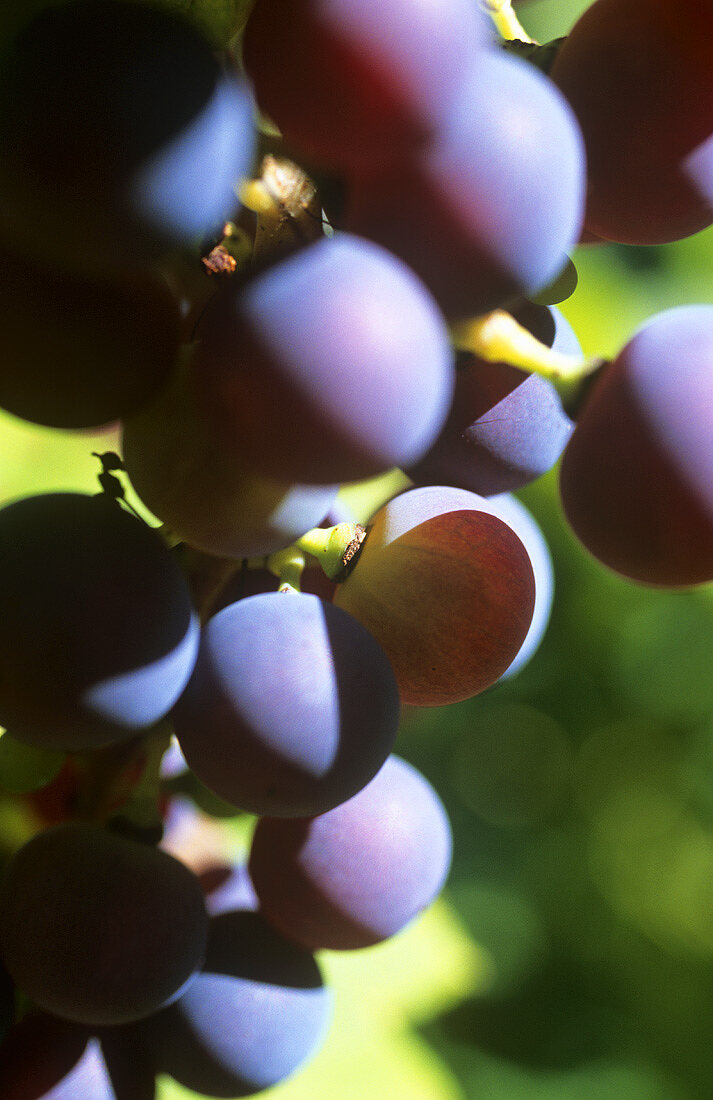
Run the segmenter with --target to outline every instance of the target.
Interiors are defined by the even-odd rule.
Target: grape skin
[[[484,19],[476,7],[463,0],[294,0],[258,0],[249,19],[243,41],[243,57],[262,109],[275,120],[290,144],[330,164],[353,167],[396,158],[429,136],[445,117],[462,81],[462,73],[473,55],[478,55],[485,39]]]
[[[503,494],[490,498],[489,502],[500,516],[516,533],[525,547],[533,569],[535,580],[535,599],[531,623],[526,636],[518,652],[500,679],[508,678],[520,671],[536,652],[541,643],[549,622],[554,596],[554,568],[551,555],[545,538],[539,526],[529,511],[516,497],[509,494]]]
[[[4,962],[18,987],[40,1007],[63,1018],[87,1025],[114,1025],[136,1020],[157,1010],[179,994],[203,961],[207,931],[207,915],[199,881],[186,867],[166,853],[84,823],[71,823],[43,831],[17,852],[6,871],[0,894],[0,948]]]
[[[302,485],[291,479],[281,481],[257,475],[236,458],[230,446],[217,438],[195,398],[193,358],[181,362],[151,403],[123,421],[121,447],[124,464],[133,487],[148,509],[168,526],[175,535],[193,547],[213,555],[236,558],[267,555],[284,548],[307,531],[321,523],[336,497],[338,485]]]
[[[263,477],[317,483],[355,480],[416,461],[429,447],[446,418],[454,383],[453,352],[444,320],[426,289],[406,266],[379,246],[346,233],[320,240],[283,259],[242,286],[230,286],[211,301],[201,325],[193,375],[197,401],[228,454]]]
[[[185,21],[158,10],[122,0],[81,0],[44,11],[19,34],[0,84],[0,133],[5,154],[0,172],[4,232],[22,245],[41,228],[44,249],[62,261],[94,272],[153,259],[157,250],[193,244],[216,231],[238,206],[233,186],[249,170],[253,147],[252,102],[246,87],[235,75],[225,71],[209,44]]]
[[[72,749],[96,747],[124,739],[160,720],[170,709],[186,685],[196,659],[199,631],[185,579],[167,548],[156,533],[111,500],[70,493],[56,493],[21,499],[0,510],[0,551],[4,565],[0,575],[0,613],[4,627],[0,641],[0,720],[19,739],[41,747]]]
[[[380,942],[398,932],[434,900],[445,882],[451,858],[451,833],[446,813],[435,791],[418,771],[400,758],[391,756],[373,780],[354,797],[327,813],[312,819],[261,818],[256,829],[248,868],[265,917],[284,935],[308,948],[356,949]]]
[[[204,784],[230,803],[252,813],[305,817],[323,812],[350,797],[371,779],[391,751],[399,723],[399,695],[387,657],[362,625],[344,611],[307,593],[269,593],[245,598],[219,612],[205,626],[194,675],[173,713],[175,730],[188,764]]]
[[[584,546],[606,566],[639,583],[664,586],[689,586],[713,580],[713,450],[710,432],[713,368],[713,306],[691,305],[669,309],[646,322],[605,370],[589,396],[563,457],[560,472],[561,501],[568,520]]]
[[[464,354],[457,363],[455,393],[446,425],[428,453],[406,472],[416,484],[446,484],[489,496],[519,489],[549,470],[560,457],[573,428],[554,387],[536,374],[528,374],[505,363],[491,363],[472,355]],[[577,354],[571,347],[580,348],[572,329],[558,310],[528,305],[512,312],[516,319],[554,350]],[[546,331],[540,336],[538,327]]]
[[[713,10],[707,0],[692,0],[683,20],[679,0],[598,0],[583,13],[560,50],[550,74],[570,102],[580,122],[587,148],[588,174],[586,229],[597,237],[632,244],[647,245],[679,240],[713,223],[713,173],[710,166],[713,149]]]
[[[464,490],[432,486],[410,490],[387,503],[370,522],[360,555],[346,581],[338,587],[333,601],[360,620],[382,645],[393,666],[403,703],[432,706],[463,700],[479,693],[497,680],[517,654],[530,625],[536,596],[533,570],[522,542],[487,500]]]
[[[234,911],[211,919],[206,963],[188,991],[169,1008],[140,1024],[140,1033],[160,1072],[170,1073],[179,1083],[200,1093],[218,1097],[247,1096],[282,1081],[318,1050],[324,1040],[331,1015],[331,998],[312,955],[278,935],[258,913]]]
[[[16,1024],[0,1050],[0,1095],[15,1100],[155,1100],[155,1085],[153,1071],[140,1056],[135,1044],[129,1044],[119,1028],[104,1034],[101,1041],[87,1029],[39,1012],[34,1011]]]
[[[577,122],[566,100],[546,77],[518,58],[488,53],[471,66],[467,80],[443,127],[422,150],[395,165],[388,164],[353,179],[347,216],[347,228],[381,243],[408,263],[426,284],[449,319],[466,318],[498,308],[547,286],[560,271],[566,254],[578,240],[583,212],[585,176],[584,147]]]
[[[128,414],[148,400],[168,374],[176,358],[179,344],[179,307],[166,285],[158,278],[147,274],[117,279],[92,279],[58,272],[29,257],[18,255],[0,247],[0,406],[17,416],[50,427],[79,429],[100,426]]]

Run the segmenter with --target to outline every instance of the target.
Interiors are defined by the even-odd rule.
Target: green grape
[[[19,742],[6,731],[0,737],[0,787],[7,791],[18,794],[27,793],[44,787],[57,775],[65,759],[65,752],[37,747]]]

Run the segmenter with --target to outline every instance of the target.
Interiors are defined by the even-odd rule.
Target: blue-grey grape
[[[158,1071],[170,1073],[180,1084],[212,1097],[245,1097],[284,1080],[318,1050],[324,1040],[331,1016],[331,997],[312,954],[284,939],[257,913],[235,911],[211,919],[205,966],[185,994],[175,1003],[138,1027]]]
[[[198,627],[185,580],[169,550],[157,534],[113,500],[73,493],[54,493],[17,500],[0,511],[0,615],[4,625],[0,641],[0,720],[18,739],[49,748],[80,749],[122,740],[162,719],[180,695],[192,671],[198,647]]]
[[[192,380],[211,434],[217,433],[227,454],[264,477],[322,483],[355,480],[416,461],[431,444],[446,418],[454,383],[453,353],[444,319],[421,281],[398,259],[373,243],[345,233],[310,244],[241,285],[230,284],[210,301],[201,323]]]
[[[203,962],[208,919],[198,879],[180,862],[164,852],[85,823],[69,823],[39,833],[13,856],[0,887],[0,954],[18,988],[40,1007],[62,1018],[88,1025],[111,1025],[131,1022],[158,1010],[181,992]]]
[[[345,611],[308,593],[269,593],[246,598],[223,609],[206,623],[194,674],[173,712],[175,731],[189,766],[205,785],[234,806],[259,814],[306,816],[324,812],[353,795],[374,776],[392,749],[399,723],[399,697],[392,669],[381,647],[362,625]]]
[[[7,60],[0,86],[0,136],[4,152],[0,175],[3,231],[19,243],[34,237],[40,224],[44,251],[59,259],[95,271],[151,259],[160,250],[193,243],[219,230],[238,206],[234,185],[249,168],[253,149],[252,103],[245,83],[224,68],[211,46],[188,22],[152,7],[120,0],[76,0],[46,9],[22,29]]]
[[[451,831],[444,807],[428,781],[412,766],[392,755],[370,783],[351,799],[327,813],[311,819],[261,818],[255,832],[248,868],[264,915],[282,934],[311,949],[352,949],[371,945],[394,935],[431,903],[443,887],[450,865]]]

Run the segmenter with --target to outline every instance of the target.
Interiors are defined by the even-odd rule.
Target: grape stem
[[[522,26],[512,7],[511,0],[480,0],[481,5],[490,16],[498,32],[502,38],[508,41],[519,41],[527,43],[537,44],[535,40],[529,36]]]
[[[555,351],[541,342],[504,310],[496,310],[490,313],[456,324],[450,332],[456,349],[469,352],[488,362],[502,362],[527,372],[539,375],[552,383],[565,401],[569,402],[585,380],[602,366],[602,359],[568,355]]]
[[[255,214],[257,221],[253,253],[253,259],[271,258],[282,253],[291,252],[305,244],[318,239],[323,235],[322,213],[314,183],[298,165],[286,158],[267,154],[263,159],[259,178],[242,182],[239,193],[241,203]]]
[[[278,578],[279,582],[278,593],[301,593],[301,577],[306,564],[304,553],[296,546],[291,546],[266,557],[266,568]]]
[[[329,528],[314,528],[296,541],[294,546],[317,559],[327,577],[333,580],[343,580],[367,533],[361,524],[350,522],[344,522]]]
[[[137,833],[155,833],[160,837],[162,829],[162,817],[160,809],[160,799],[162,782],[160,774],[161,761],[170,744],[172,733],[171,722],[165,719],[156,725],[144,739],[141,748],[141,753],[137,762],[140,772],[138,777],[130,787],[126,799],[112,817],[124,827],[129,826],[131,830]]]

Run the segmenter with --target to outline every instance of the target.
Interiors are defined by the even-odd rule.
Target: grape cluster
[[[452,835],[443,805],[426,778],[394,752],[402,706],[440,706],[470,698],[517,671],[539,645],[552,601],[552,567],[539,528],[512,494],[561,462],[561,504],[582,545],[613,570],[639,583],[680,587],[713,580],[713,306],[685,305],[650,319],[612,362],[586,359],[558,305],[577,282],[568,254],[585,239],[649,244],[677,239],[713,223],[713,16],[706,0],[692,0],[682,34],[675,0],[595,0],[566,40],[543,47],[528,41],[507,0],[262,0],[191,5],[190,20],[166,0],[35,0],[23,17],[0,17],[0,408],[49,429],[110,428],[122,454],[102,453],[99,494],[54,492],[13,501],[0,509],[0,777],[32,806],[32,825],[7,862],[0,892],[0,1095],[20,1100],[151,1100],[160,1072],[210,1097],[248,1096],[284,1079],[320,1048],[332,1008],[315,952],[364,948],[396,934],[437,897],[449,871]],[[197,865],[171,839],[175,805],[165,786],[170,743],[206,799],[257,818],[247,866]],[[398,492],[374,481],[368,515],[348,514],[339,486],[399,470]]]

